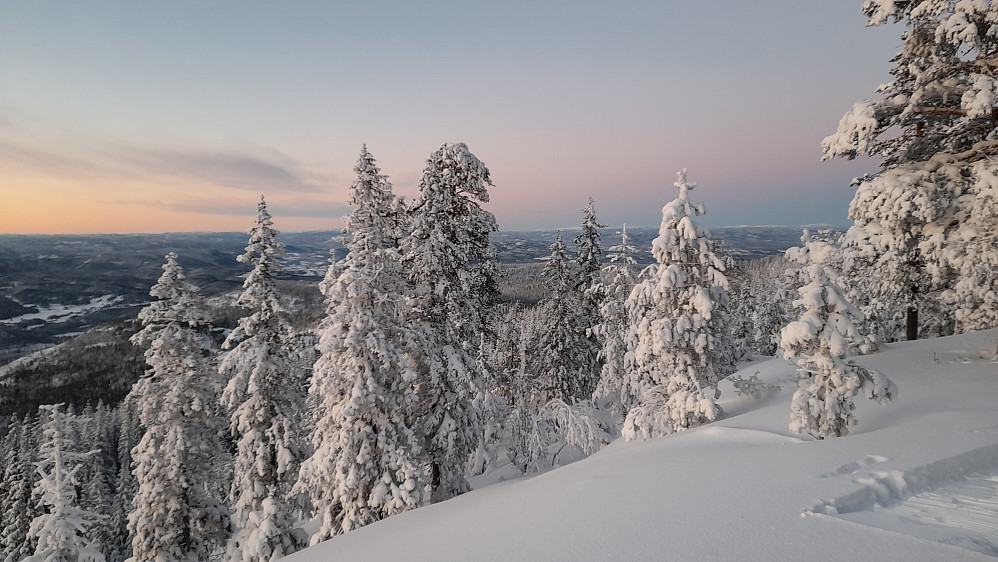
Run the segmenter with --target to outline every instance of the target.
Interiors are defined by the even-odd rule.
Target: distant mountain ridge
[[[175,251],[189,279],[208,295],[238,288],[249,267],[236,261],[248,241],[245,233],[231,233],[184,233],[105,235],[0,235],[0,365],[29,352],[53,345],[65,337],[105,322],[134,316],[150,300],[149,289],[159,277],[166,252]],[[333,239],[342,235],[338,231],[286,232],[279,236],[288,249],[281,278],[293,280],[318,280],[325,274],[332,251],[339,260],[346,250]],[[723,250],[737,259],[751,259],[778,254],[800,242],[801,227],[761,226],[742,226],[710,229],[713,237],[724,241]],[[547,256],[557,230],[532,231],[502,231],[491,236],[502,264],[533,263]],[[639,249],[636,257],[642,264],[653,261],[650,252],[651,242],[658,234],[658,228],[627,228],[631,244]],[[601,232],[604,249],[619,243],[618,228],[606,228]],[[570,241],[574,234],[566,228],[564,237]]]

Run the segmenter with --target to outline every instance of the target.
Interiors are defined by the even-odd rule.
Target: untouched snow
[[[899,398],[884,407],[857,396],[856,425],[847,436],[818,442],[789,433],[790,400],[797,383],[791,367],[781,359],[751,363],[738,374],[747,378],[758,371],[760,380],[783,388],[761,402],[734,394],[728,381],[722,384],[724,417],[710,425],[646,442],[615,442],[588,458],[540,475],[498,482],[494,474],[479,479],[479,489],[448,501],[406,513],[333,539],[288,558],[289,562],[389,560],[872,560],[886,561],[993,560],[998,554],[998,366],[994,359],[998,329],[958,336],[896,344],[856,362],[883,372],[899,385]]]

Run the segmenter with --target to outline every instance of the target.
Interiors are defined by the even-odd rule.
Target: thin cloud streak
[[[0,115],[0,123],[8,132],[8,138],[0,141],[0,166],[32,176],[48,176],[58,180],[80,182],[124,182],[144,184],[159,183],[165,180],[177,184],[207,185],[232,190],[277,193],[322,193],[337,179],[311,171],[301,162],[279,150],[258,147],[242,148],[213,148],[150,146],[124,142],[116,139],[96,138],[64,132],[54,133],[44,131],[42,127],[29,127]]]
[[[246,197],[240,203],[232,199],[177,203],[158,200],[153,201],[137,200],[116,200],[111,202],[116,205],[139,207],[179,213],[188,213],[204,215],[239,216],[253,217],[256,213],[257,199]],[[287,204],[268,197],[268,208],[276,223],[285,218],[341,219],[352,211],[348,205],[325,201],[294,199]]]

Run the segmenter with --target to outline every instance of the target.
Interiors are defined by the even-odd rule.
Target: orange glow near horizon
[[[140,193],[164,193],[162,186],[113,185],[95,186],[91,184],[55,178],[21,177],[17,178],[6,177],[0,184],[0,199],[9,211],[0,227],[0,234],[126,234],[136,233],[244,231],[252,227],[259,195],[244,191],[223,190],[212,186],[192,186],[174,189],[169,203],[156,200],[146,202],[139,198]],[[283,231],[335,230],[342,227],[343,219],[315,217],[283,217],[273,211],[274,202],[281,203],[282,196],[267,196],[276,227]],[[210,195],[212,201],[221,201],[231,207],[245,207],[246,214],[202,212],[170,208],[177,200],[181,201],[198,193],[202,201]]]

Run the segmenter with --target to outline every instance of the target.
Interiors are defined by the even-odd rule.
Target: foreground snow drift
[[[333,539],[289,558],[289,562],[340,560],[762,560],[993,560],[998,551],[998,364],[993,360],[998,329],[958,336],[890,345],[886,350],[858,361],[891,377],[901,390],[898,399],[885,407],[860,399],[855,412],[859,423],[847,437],[818,442],[799,438],[787,431],[791,397],[797,384],[792,369],[780,359],[751,364],[739,374],[782,386],[781,391],[760,403],[735,394],[728,383],[722,383],[724,419],[700,428],[646,442],[615,442],[589,458],[538,476],[495,483],[449,501],[406,513]]]

